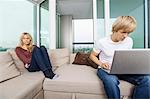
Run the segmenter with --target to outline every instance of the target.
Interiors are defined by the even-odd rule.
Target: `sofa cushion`
[[[69,50],[66,48],[63,48],[59,49],[52,49],[48,51],[51,63],[52,63],[53,68],[57,68],[62,65],[68,63],[69,63]]]
[[[21,73],[22,73],[27,71],[25,67],[24,68],[24,63],[19,59],[14,49],[11,49],[7,51],[11,54],[11,55],[15,64],[16,64],[16,66]]]
[[[96,94],[102,94],[106,93],[104,91],[103,85],[101,81],[98,77],[96,73],[96,69],[94,69],[91,67],[87,66],[83,66],[71,64],[67,64],[60,67],[55,71],[59,76],[57,79],[53,80],[45,79],[43,86],[44,90],[48,91],[61,92],[81,93]],[[129,84],[130,83],[123,81],[119,81],[122,83],[120,84],[121,90],[121,95],[130,95],[131,92],[133,88],[133,85]]]
[[[36,94],[42,90],[42,85],[44,78],[44,76],[42,72],[35,72],[29,73],[31,72],[27,72],[22,75],[12,79],[5,82],[0,83],[0,98],[3,99],[33,99],[34,96],[36,96]]]
[[[76,54],[73,62],[72,63],[72,64],[85,65],[90,66],[96,69],[98,68],[98,65],[95,63],[89,58],[90,54],[91,53],[77,52],[77,54]],[[98,57],[98,56],[97,55],[97,57]],[[71,57],[71,59],[72,59],[72,58]]]
[[[72,64],[86,65],[89,65],[87,61],[88,56],[89,58],[90,53],[77,52],[77,53]]]
[[[1,82],[6,80],[17,76],[21,74],[20,73],[17,69],[10,54],[7,52],[0,52],[0,62],[1,60],[0,65],[0,82]]]

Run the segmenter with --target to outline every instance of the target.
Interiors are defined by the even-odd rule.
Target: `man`
[[[114,53],[115,50],[118,49],[131,49],[133,45],[133,40],[129,36],[128,37],[129,33],[133,32],[136,27],[136,20],[131,16],[121,16],[117,18],[117,20],[113,23],[112,30],[112,34],[109,36],[99,40],[95,45],[92,52],[91,51],[90,59],[94,62],[99,65],[97,72],[98,77],[102,80],[106,94],[109,99],[120,99],[120,90],[118,86],[119,84],[119,79],[121,79],[133,84],[136,86],[133,93],[132,98],[137,99],[150,99],[150,77],[147,75],[112,75],[107,72],[109,70],[110,70]],[[96,57],[99,53],[99,61],[97,57]]]

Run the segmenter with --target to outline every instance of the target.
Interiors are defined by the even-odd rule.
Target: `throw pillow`
[[[91,53],[88,53],[78,52],[76,55],[74,60],[72,64],[85,65],[93,67],[95,69],[99,68],[97,67],[99,66],[95,63],[89,58],[90,54]],[[99,60],[99,55],[97,57]]]
[[[77,52],[77,53],[74,60],[72,64],[86,65],[89,65],[87,61],[87,57],[88,58],[90,54],[89,53]]]

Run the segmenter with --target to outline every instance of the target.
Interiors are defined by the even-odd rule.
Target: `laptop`
[[[114,54],[113,60],[110,72],[110,74],[150,74],[150,49],[132,49],[128,50],[116,50]]]

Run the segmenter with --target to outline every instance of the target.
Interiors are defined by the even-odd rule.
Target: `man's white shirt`
[[[111,69],[111,67],[113,58],[115,50],[128,49],[132,49],[133,43],[133,41],[131,37],[127,37],[122,41],[117,42],[113,42],[111,39],[111,36],[107,36],[107,37],[101,39],[96,42],[96,44],[94,44],[94,46],[93,51],[97,53],[100,53],[99,58],[102,63],[107,63],[105,62],[109,63]]]

